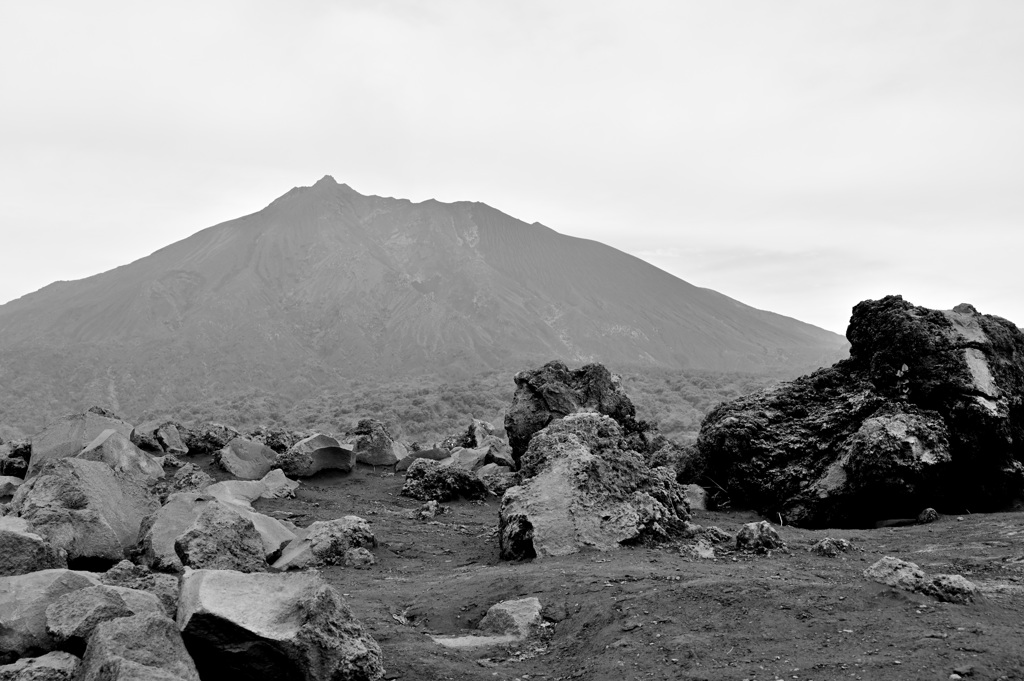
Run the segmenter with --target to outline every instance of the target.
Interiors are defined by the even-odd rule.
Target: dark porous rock
[[[375,681],[384,675],[380,648],[355,619],[336,591],[327,584],[317,571],[271,574],[264,573],[248,574],[232,571],[200,570],[187,573],[183,578],[180,604],[177,619],[185,644],[204,678],[281,679]]]
[[[1024,333],[1006,319],[980,314],[967,304],[944,312],[915,306],[896,295],[860,303],[854,309],[847,335],[851,343],[851,357],[813,374],[716,407],[704,420],[698,441],[706,477],[725,487],[733,505],[752,508],[771,518],[780,513],[787,523],[809,527],[838,526],[868,527],[881,518],[912,517],[924,506],[957,510],[988,511],[1004,508],[1024,494],[1024,342]]]
[[[197,569],[227,569],[248,572],[265,571],[267,567],[262,540],[252,521],[229,508],[227,504],[214,500],[205,506],[190,527],[174,541],[174,548],[183,565]]]
[[[31,658],[22,658],[12,664],[0,666],[0,681],[72,681],[80,663],[80,659],[72,654],[61,651],[53,651],[39,657]]]
[[[67,593],[80,589],[96,586],[98,582],[92,573],[71,571],[66,569],[50,569],[0,579],[0,664],[12,662],[17,658],[47,653],[55,648],[55,642],[46,629],[46,611],[48,606]]]
[[[175,622],[167,617],[155,614],[140,614],[103,622],[96,627],[90,640],[75,681],[126,681],[130,680],[175,681],[200,681],[195,664],[189,655]]]
[[[42,537],[32,532],[29,522],[21,518],[3,515],[0,519],[0,577],[24,574],[41,570],[67,567],[67,554],[49,543]]]
[[[916,518],[918,524],[928,524],[937,521],[940,517],[939,513],[934,509],[929,507],[925,509]]]
[[[159,507],[158,501],[138,478],[128,473],[117,472],[101,462],[78,459],[61,459],[48,462],[38,470],[38,474],[19,489],[12,502],[12,512],[30,522],[33,531],[57,548],[66,551],[69,565],[87,568],[107,567],[124,559],[126,551],[137,543],[142,519]]]
[[[32,441],[32,452],[27,474],[28,478],[35,475],[41,466],[48,461],[74,456],[106,430],[111,429],[126,437],[130,436],[133,429],[133,425],[110,415],[112,413],[99,408],[94,408],[84,413],[66,416],[55,421],[34,437]]]
[[[621,427],[623,435],[637,441],[630,443],[630,448],[647,452],[651,425],[635,419],[635,407],[620,385],[618,377],[611,374],[602,364],[588,364],[576,370],[570,370],[561,361],[553,361],[536,370],[519,372],[514,378],[516,387],[512,403],[505,416],[504,424],[513,458],[517,464],[526,451],[532,437],[555,420],[579,411],[593,411],[610,417]]]
[[[450,501],[462,498],[470,500],[487,498],[488,491],[483,482],[472,473],[456,467],[444,466],[437,462],[429,459],[417,459],[409,468],[400,494],[422,501],[434,500],[439,502]]]
[[[152,489],[158,496],[162,505],[169,496],[176,493],[189,492],[199,492],[214,484],[213,478],[193,463],[183,464],[169,481],[159,483]]]
[[[666,540],[681,536],[689,513],[683,490],[670,471],[663,468],[649,469],[641,454],[629,448],[629,441],[618,424],[609,417],[592,413],[576,413],[557,420],[535,435],[521,461],[522,483],[505,491],[499,514],[499,539],[502,559],[519,559],[575,553],[585,548],[612,550],[624,545]]]
[[[215,462],[223,469],[235,477],[244,480],[258,480],[264,477],[274,467],[277,454],[274,450],[261,443],[239,437],[232,440],[214,455]]]
[[[379,420],[367,418],[361,419],[351,433],[355,437],[354,450],[357,462],[377,466],[393,466],[408,455],[408,448],[401,443],[394,440],[384,424]]]
[[[306,434],[263,426],[258,426],[250,431],[248,435],[249,439],[262,443],[278,454],[283,453],[292,447],[294,444],[308,436],[308,434]]]
[[[136,426],[130,436],[131,441],[142,450],[159,454],[183,455],[189,453],[189,449],[185,444],[181,435],[183,428],[177,422],[166,420],[152,420]]]
[[[324,470],[334,470],[347,473],[354,468],[357,456],[350,445],[343,445],[334,438],[324,434],[314,434],[295,443],[290,449],[276,457],[274,465],[279,468],[289,477],[310,477]]]
[[[77,655],[83,654],[89,637],[97,625],[105,621],[123,617],[128,617],[134,614],[117,591],[109,587],[95,586],[76,590],[63,595],[46,608],[46,628],[60,648]]]
[[[222,449],[232,440],[241,436],[240,432],[233,427],[217,423],[208,423],[201,426],[190,428],[181,427],[180,434],[184,445],[190,455],[211,455]]]
[[[31,456],[32,446],[31,442],[27,440],[12,440],[0,445],[0,476],[8,476],[24,478],[27,473]]]

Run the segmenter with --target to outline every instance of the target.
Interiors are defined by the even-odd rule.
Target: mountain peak
[[[315,187],[332,186],[337,186],[338,184],[332,175],[326,174],[319,180],[313,185]]]

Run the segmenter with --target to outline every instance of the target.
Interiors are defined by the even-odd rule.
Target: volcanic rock
[[[441,502],[462,498],[470,500],[486,498],[488,491],[484,483],[471,473],[456,467],[444,466],[437,462],[429,459],[417,459],[409,468],[400,494],[422,501],[435,500]]]
[[[451,450],[443,448],[433,448],[429,449],[412,451],[405,457],[396,463],[395,468],[395,472],[405,471],[411,466],[413,462],[419,459],[427,459],[435,461],[442,461],[451,457]]]
[[[590,413],[576,413],[555,421],[534,436],[521,461],[522,484],[505,491],[499,514],[499,539],[502,559],[518,559],[575,553],[584,548],[611,550],[623,544],[667,538],[680,533],[689,513],[682,488],[676,483],[672,474],[664,468],[649,469],[641,455],[630,449],[619,425],[611,417]]]
[[[0,475],[0,498],[12,496],[14,495],[23,482],[23,478],[4,475]]]
[[[384,675],[380,648],[353,617],[339,596],[316,571],[277,574],[257,573],[248,574],[232,571],[201,570],[187,572],[183,578],[177,621],[186,645],[201,672],[218,678],[305,679],[316,681],[343,679],[358,681],[379,679]]]
[[[142,614],[107,621],[98,625],[90,639],[75,681],[127,681],[131,679],[162,681],[199,681],[199,674],[183,643],[182,638],[174,621],[161,615],[151,614]]]
[[[68,567],[66,552],[57,549],[37,534],[33,533],[28,522],[21,518],[3,515],[0,519],[0,577],[24,574],[40,570]]]
[[[335,438],[322,434],[315,434],[296,443],[286,452],[278,455],[274,465],[282,470],[288,477],[310,477],[324,470],[335,470],[346,473],[351,471],[355,465],[356,455],[351,446],[340,444]]]
[[[116,471],[121,471],[137,477],[146,483],[152,483],[164,477],[165,473],[160,462],[133,444],[130,439],[114,429],[106,429],[86,446],[75,458],[103,462]]]
[[[782,548],[785,546],[777,530],[765,521],[744,524],[736,536],[736,547],[743,550],[766,551]]]
[[[79,658],[69,653],[61,651],[53,651],[39,657],[33,658],[22,658],[11,664],[0,666],[0,681],[72,681],[80,662]]]
[[[634,405],[622,389],[617,376],[613,376],[602,364],[588,364],[576,370],[570,370],[561,361],[553,361],[536,370],[519,372],[514,378],[516,387],[512,403],[505,416],[505,426],[514,461],[518,464],[534,434],[546,427],[553,421],[577,412],[596,412],[610,417],[619,424],[625,435],[640,434],[646,424],[636,421]],[[637,443],[630,443],[632,448],[637,449]]]
[[[0,579],[0,664],[10,662],[20,657],[42,654],[55,648],[55,643],[46,629],[46,608],[65,594],[80,589],[95,586],[99,583],[93,574],[62,569],[50,569]]]
[[[272,565],[276,569],[281,570],[344,564],[348,549],[378,545],[376,539],[366,520],[356,516],[346,516],[342,518],[328,521],[316,521],[306,528],[298,531],[296,537],[283,550],[280,558]]]
[[[31,523],[32,531],[40,535],[57,548],[65,550],[70,565],[76,561],[116,563],[125,557],[125,550],[137,544],[141,520],[158,507],[158,502],[135,476],[121,472],[116,472],[104,463],[74,458],[50,461],[36,470],[38,474],[19,489],[12,502],[13,512]]]
[[[164,614],[173,617],[176,612],[178,596],[178,580],[176,576],[153,572],[144,566],[134,564],[127,560],[119,563],[99,577],[101,583],[117,589],[128,606],[139,615],[137,604],[132,601],[133,596],[127,595],[123,591],[150,594],[157,599]]]
[[[194,428],[183,428],[180,433],[184,445],[191,455],[204,455],[213,454],[222,449],[232,440],[241,436],[238,430],[230,426],[216,423],[208,423],[202,426]]]
[[[246,572],[266,571],[267,565],[262,542],[251,520],[233,511],[225,503],[213,502],[205,505],[194,522],[174,542],[175,551],[184,566],[200,569],[225,569]]]
[[[57,420],[35,436],[32,441],[32,454],[27,473],[27,478],[35,475],[43,464],[49,461],[77,455],[86,446],[97,438],[104,430],[113,429],[128,438],[133,430],[132,425],[111,415],[105,410],[94,411],[90,410],[84,413],[69,415]]]
[[[787,523],[805,526],[869,526],[880,518],[913,517],[920,508],[991,510],[1003,508],[1024,494],[1024,384],[1024,333],[1006,319],[980,314],[967,304],[945,312],[914,306],[896,295],[862,303],[855,306],[847,334],[852,344],[850,359],[799,379],[716,407],[704,420],[698,442],[706,476],[725,486],[733,504],[751,507],[770,517],[781,513]]]
[[[46,628],[60,648],[80,656],[84,651],[88,640],[95,627],[102,622],[135,614],[116,591],[110,587],[96,586],[79,589],[65,594],[46,607]]]
[[[851,549],[851,544],[848,540],[830,537],[826,537],[814,544],[809,550],[816,555],[833,558],[838,557],[841,553],[845,553]]]
[[[267,474],[274,467],[277,453],[265,445],[254,441],[239,437],[233,439],[214,455],[215,462],[226,471],[237,478],[244,480],[258,480]]]
[[[189,449],[184,443],[181,436],[181,430],[178,424],[172,421],[163,421],[158,420],[146,422],[135,427],[130,436],[131,441],[141,449],[151,452],[176,455],[184,455],[189,453]]]
[[[408,448],[401,443],[394,440],[383,423],[375,419],[361,419],[351,434],[357,436],[354,446],[357,462],[375,466],[393,466],[408,455]]]

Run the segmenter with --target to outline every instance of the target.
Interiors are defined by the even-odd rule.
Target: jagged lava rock
[[[178,455],[188,454],[189,449],[184,443],[181,437],[181,430],[176,422],[165,420],[154,420],[138,425],[131,431],[130,438],[131,442],[145,451]]]
[[[457,467],[445,466],[438,462],[428,459],[417,459],[408,469],[405,482],[399,494],[423,501],[450,501],[461,498],[472,500],[486,498],[488,491],[483,482],[472,473]]]
[[[579,411],[593,411],[609,416],[628,430],[635,422],[635,407],[620,386],[618,377],[611,374],[602,364],[588,364],[576,370],[570,370],[561,361],[553,361],[536,370],[518,372],[514,378],[516,387],[512,403],[505,416],[504,424],[513,458],[517,464],[525,452],[533,435],[549,425],[552,421]]]
[[[137,544],[141,520],[159,507],[156,499],[138,478],[126,473],[115,471],[102,462],[71,458],[50,461],[38,469],[38,475],[27,482],[19,489],[12,502],[13,512],[31,523],[33,530],[59,549],[65,550],[70,564],[79,561],[120,562],[125,556],[125,551]]]
[[[214,678],[307,679],[311,681],[331,681],[335,679],[358,681],[380,679],[384,674],[379,646],[363,629],[337,594],[316,571],[275,574],[211,570],[187,571],[183,578],[177,621],[187,648],[200,670]]]
[[[375,419],[361,419],[351,433],[357,437],[353,448],[358,462],[376,466],[392,466],[396,464],[408,455],[408,449],[401,443],[394,440],[383,423]]]
[[[116,590],[101,585],[79,589],[65,594],[46,607],[46,629],[61,648],[78,655],[84,652],[89,637],[97,625],[105,621],[122,617],[128,617],[134,614]]]
[[[356,454],[350,445],[343,445],[334,438],[323,434],[315,434],[298,442],[285,452],[277,456],[274,465],[280,468],[288,477],[310,477],[324,470],[336,470],[342,472],[351,472],[356,462]]]
[[[807,376],[716,407],[704,420],[697,444],[704,464],[703,474],[726,487],[734,505],[749,506],[772,518],[780,512],[787,523],[805,526],[869,526],[878,519],[915,516],[921,507],[932,506],[949,510],[998,510],[1024,494],[1024,333],[1007,320],[978,313],[968,304],[944,312],[915,306],[896,295],[861,303],[855,306],[847,334],[851,342],[851,358]]]
[[[174,621],[161,615],[151,614],[141,614],[115,619],[101,623],[94,629],[75,681],[113,681],[135,679],[159,681],[201,681],[196,667],[184,645],[181,635]]]
[[[109,429],[104,431],[85,447],[75,458],[103,462],[116,471],[122,471],[140,478],[147,483],[152,483],[164,477],[165,473],[161,463],[132,443],[130,439],[114,429]]]
[[[53,546],[40,536],[32,532],[29,523],[21,518],[10,516],[0,516],[0,577],[24,574],[40,570],[67,567],[67,553]]]
[[[248,572],[266,571],[267,567],[262,541],[251,520],[233,511],[224,502],[214,501],[206,505],[192,524],[174,542],[175,551],[184,566],[200,569],[227,569]]]
[[[225,447],[231,440],[241,436],[240,432],[233,427],[217,423],[209,423],[195,428],[184,428],[180,429],[181,438],[189,453],[195,455],[213,454]]]
[[[259,480],[268,473],[274,466],[278,453],[261,443],[239,437],[233,439],[214,455],[215,462],[223,469],[235,477],[244,480]]]
[[[39,657],[33,658],[22,658],[11,664],[0,666],[0,681],[72,681],[80,663],[80,659],[74,655],[61,651],[53,651]]]
[[[344,563],[346,552],[350,549],[377,545],[376,539],[367,521],[357,516],[346,516],[339,519],[313,522],[309,527],[299,530],[296,537],[283,549],[281,557],[273,564],[273,568],[281,570],[340,564]]]
[[[66,569],[51,569],[0,579],[0,663],[6,663],[20,657],[42,654],[55,648],[55,642],[46,629],[46,610],[48,606],[65,594],[72,591],[97,585],[98,581],[92,573],[71,571]]]
[[[49,461],[77,455],[86,446],[94,440],[105,430],[112,429],[129,438],[134,427],[105,410],[94,408],[84,413],[69,415],[57,420],[35,436],[32,441],[32,453],[26,477],[34,476],[43,464]]]
[[[682,487],[675,482],[673,473],[663,468],[649,469],[641,455],[629,448],[619,425],[611,417],[590,413],[576,413],[556,421],[534,436],[521,462],[522,484],[506,490],[499,513],[499,540],[502,559],[517,559],[571,554],[586,548],[610,550],[627,543],[670,538],[681,533],[689,512]]]
[[[117,564],[99,577],[101,583],[119,589],[123,589],[152,594],[158,601],[166,615],[173,617],[176,612],[179,586],[177,577],[169,574],[155,573],[144,566],[134,564],[126,560]],[[134,603],[125,601],[132,609],[136,610]]]

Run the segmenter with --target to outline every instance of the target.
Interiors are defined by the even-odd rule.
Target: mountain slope
[[[259,212],[211,227],[125,266],[75,282],[58,282],[0,307],[0,389],[45,401],[65,399],[38,394],[38,381],[67,382],[78,400],[143,403],[149,408],[188,397],[189,391],[257,386],[270,390],[303,390],[342,386],[345,377],[431,373],[464,375],[484,369],[521,368],[558,357],[570,362],[601,361],[617,367],[635,365],[732,371],[793,370],[830,363],[846,352],[844,338],[789,318],[752,308],[710,290],[695,287],[642,261],[597,242],[565,236],[538,224],[526,224],[480,203],[412,202],[361,194],[327,176],[311,187],[295,188]]]

